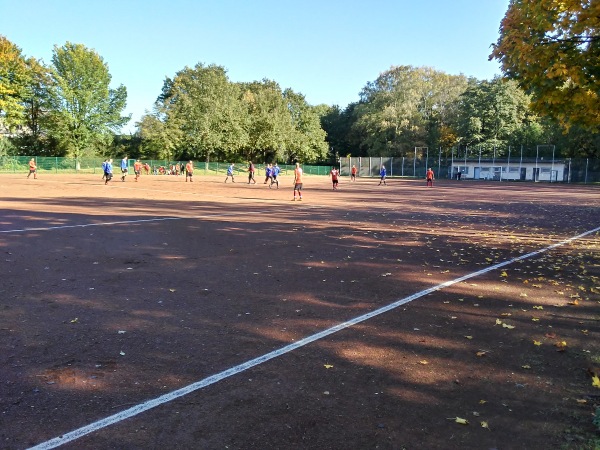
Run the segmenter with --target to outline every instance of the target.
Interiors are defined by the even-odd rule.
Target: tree
[[[52,82],[49,69],[40,61],[33,58],[26,59],[26,65],[29,72],[29,77],[22,100],[22,104],[24,108],[24,124],[20,134],[15,138],[18,143],[18,147],[22,149],[22,153],[27,155],[64,156],[64,153],[57,152],[56,143],[49,137],[47,132],[49,125],[49,115],[51,107],[51,103],[49,93],[51,89]]]
[[[78,158],[86,154],[94,154],[110,143],[114,133],[129,121],[129,117],[122,117],[121,113],[125,107],[127,95],[126,89],[122,84],[116,89],[110,89],[111,76],[107,65],[96,52],[87,48],[83,45],[68,42],[62,47],[55,46],[52,59],[53,67],[52,75],[53,83],[51,100],[52,104],[51,119],[49,123],[51,135],[56,138],[72,157]]]
[[[516,82],[497,77],[490,81],[479,81],[472,78],[469,82],[469,87],[461,97],[458,110],[457,121],[455,127],[458,133],[459,143],[468,146],[477,145],[490,151],[494,148],[505,148],[512,136],[526,126],[530,126],[536,117],[529,113],[530,98],[518,86]]]
[[[600,81],[600,3],[596,0],[511,0],[500,27],[500,36],[490,57],[499,60],[505,76],[517,81],[522,88],[533,96],[533,107],[539,114],[552,116],[566,128],[577,125],[593,132],[600,131],[600,111],[599,107]]]
[[[256,160],[260,157],[264,162],[283,156],[285,150],[292,140],[293,128],[289,110],[279,85],[273,81],[265,79],[260,82],[240,83],[241,100],[246,112],[245,128],[247,133],[248,139],[243,149],[246,160]]]
[[[230,82],[223,67],[199,63],[193,68],[187,67],[177,73],[173,80],[167,79],[157,103],[159,115],[157,119],[162,121],[162,125],[155,122],[150,124],[158,133],[163,135],[162,142],[175,143],[174,139],[164,136],[165,131],[177,138],[176,144],[179,151],[189,157],[210,159],[212,155],[218,154],[224,156],[233,153],[245,143],[246,137],[242,119],[243,111],[239,98],[238,86]]]
[[[354,126],[360,134],[366,135],[366,140],[362,144],[371,155],[403,155],[416,146],[435,146],[448,135],[447,126],[453,114],[457,100],[466,87],[467,81],[463,75],[452,76],[428,67],[397,66],[383,73],[373,82],[368,83],[361,92],[361,102],[355,107],[356,119]]]
[[[302,94],[296,93],[290,89],[286,89],[283,93],[284,100],[286,101],[291,120],[292,130],[288,137],[286,145],[287,151],[284,159],[292,163],[295,160],[300,160],[307,163],[313,163],[325,159],[328,152],[328,146],[325,139],[326,135],[325,131],[321,128],[321,116],[326,112],[324,107],[309,105]]]
[[[3,128],[6,131],[14,129],[15,127],[24,123],[24,108],[22,101],[25,95],[30,76],[26,61],[22,54],[21,49],[0,34],[0,132]]]

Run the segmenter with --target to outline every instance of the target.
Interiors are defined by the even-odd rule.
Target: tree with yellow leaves
[[[517,80],[522,88],[533,96],[533,108],[542,114],[551,116],[567,129],[572,125],[578,125],[592,132],[600,132],[600,0],[511,0],[500,28],[500,36],[490,57],[499,60],[503,71],[507,78]]]
[[[23,123],[24,119],[24,107],[22,102],[29,80],[29,74],[25,59],[22,54],[21,49],[6,38],[0,34],[0,132],[3,129],[12,130],[15,126]]]

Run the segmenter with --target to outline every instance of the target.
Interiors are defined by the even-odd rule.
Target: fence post
[[[589,159],[590,158],[586,158],[586,162],[585,179],[584,184],[587,184],[588,173]]]

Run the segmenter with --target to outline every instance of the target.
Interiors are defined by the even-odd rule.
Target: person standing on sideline
[[[275,162],[272,172],[272,179],[270,187],[275,183],[278,190],[279,184],[278,180],[277,178],[280,172],[280,167]]]
[[[189,181],[192,182],[193,182],[193,178],[192,180],[194,168],[193,166],[193,162],[191,160],[186,164],[185,168],[186,172],[186,177],[185,181],[187,182],[189,176]]]
[[[137,182],[140,175],[141,175],[142,163],[138,160],[136,160],[134,164],[134,168],[135,180]]]
[[[122,159],[121,164],[121,170],[122,174],[121,179],[123,183],[128,173],[128,157],[126,156]]]
[[[351,169],[351,181],[356,181],[357,169],[355,165],[353,165]]]
[[[338,184],[339,170],[334,166],[332,166],[332,168],[330,172],[330,175],[332,180],[333,190],[337,190]]]
[[[379,184],[380,186],[383,182],[384,185],[387,185],[386,180],[386,169],[385,165],[382,165],[380,171],[380,180]]]
[[[112,165],[113,159],[108,159],[110,160],[106,161],[105,165],[103,164],[105,179],[105,186],[112,179],[113,175],[112,170],[113,172]]]
[[[234,163],[230,163],[232,164],[228,167],[225,182],[225,184],[230,176],[231,178],[233,183],[235,183],[234,178]]]
[[[251,180],[255,185],[256,183],[254,174],[255,170],[254,164],[250,161],[249,163],[248,170],[248,184],[250,184]]]
[[[32,157],[31,160],[29,162],[29,172],[27,178],[29,178],[32,173],[34,175],[34,179],[37,179],[37,168],[34,157],[33,159]]]
[[[433,187],[434,173],[432,169],[430,168],[429,167],[426,173],[426,185],[429,187]]]
[[[295,166],[294,175],[294,194],[293,201],[296,201],[296,192],[298,192],[299,197],[299,201],[302,201],[302,186],[303,188],[302,181],[303,172],[298,161]]]

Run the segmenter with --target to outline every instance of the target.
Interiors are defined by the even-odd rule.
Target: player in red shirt
[[[330,174],[332,181],[333,186],[333,190],[337,190],[338,185],[339,181],[339,171],[336,167],[332,166],[332,168],[330,172]]]
[[[429,167],[426,173],[426,185],[429,187],[433,187],[434,173],[432,169],[430,168]]]

